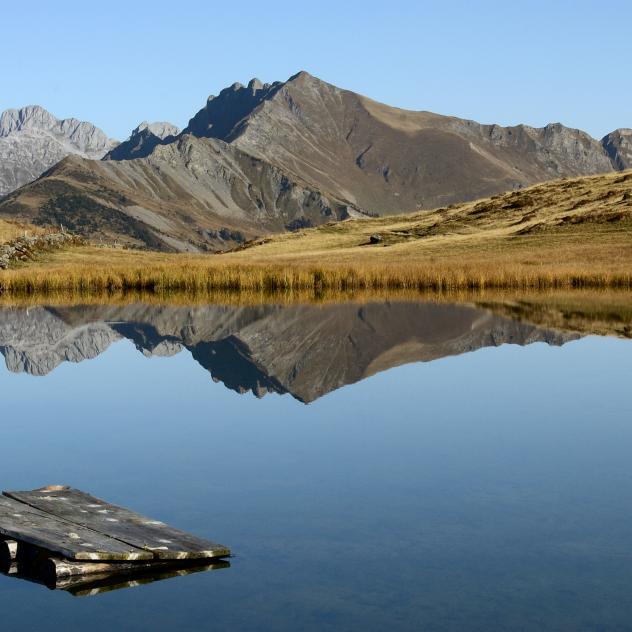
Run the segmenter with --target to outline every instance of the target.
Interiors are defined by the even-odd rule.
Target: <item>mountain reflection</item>
[[[48,374],[63,362],[79,362],[96,357],[116,341],[127,338],[146,356],[171,356],[187,348],[196,361],[210,373],[213,379],[240,393],[251,391],[259,398],[269,392],[288,393],[302,402],[309,403],[334,390],[384,370],[411,362],[427,361],[507,343],[524,345],[539,341],[558,346],[579,336],[535,326],[468,305],[409,302],[280,306],[274,305],[240,306],[213,305],[192,307],[135,305],[117,306],[111,305],[59,308],[45,307],[0,309],[0,349],[9,370],[39,376]]]

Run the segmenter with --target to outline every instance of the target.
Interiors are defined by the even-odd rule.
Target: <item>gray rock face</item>
[[[632,168],[632,129],[618,129],[604,137],[602,143],[615,168],[619,170],[624,170]]]
[[[164,144],[171,141],[180,133],[180,129],[171,123],[165,122],[156,122],[152,123],[142,122],[138,127],[133,130],[129,138],[117,146],[105,155],[104,160],[128,160],[145,157],[152,153],[155,147],[160,144]]]
[[[365,305],[287,306],[264,305],[248,307],[210,306],[192,307],[118,306],[98,306],[52,309],[0,309],[0,349],[10,369],[40,375],[47,373],[64,361],[78,361],[94,357],[115,340],[127,338],[145,355],[171,356],[186,348],[213,379],[240,393],[253,392],[258,398],[270,392],[288,393],[306,404],[334,390],[390,368],[412,362],[426,361],[508,343],[523,345],[538,342],[560,345],[579,336],[545,329],[469,306],[426,303],[374,303]]]
[[[100,159],[118,143],[109,138],[99,129],[92,124],[74,119],[59,120],[40,106],[28,106],[20,109],[10,109],[0,114],[0,197],[39,177],[42,173],[68,155],[74,154],[91,159]]]

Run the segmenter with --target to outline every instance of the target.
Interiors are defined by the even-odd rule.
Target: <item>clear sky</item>
[[[142,120],[167,120],[183,127],[209,96],[236,81],[246,82],[254,76],[264,81],[284,80],[302,68],[327,81],[399,107],[450,114],[489,123],[542,125],[556,121],[583,129],[598,137],[618,127],[632,127],[632,83],[629,76],[632,59],[632,2],[627,0],[419,1],[324,0],[308,3],[282,0],[227,2],[188,0],[112,0],[97,2],[69,0],[32,0],[28,3],[3,2],[0,29],[0,110],[37,103],[60,117],[73,116],[94,122],[112,136],[122,139]]]

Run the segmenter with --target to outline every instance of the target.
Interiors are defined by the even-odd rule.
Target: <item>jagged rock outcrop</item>
[[[26,310],[0,310],[0,348],[11,370],[25,371],[39,375],[51,370],[61,362],[89,358],[115,340],[127,338],[145,355],[170,356],[186,347],[200,365],[210,372],[213,379],[240,393],[251,392],[260,397],[269,392],[287,393],[304,402],[310,402],[338,388],[356,382],[381,371],[410,362],[426,361],[507,343],[524,345],[539,341],[558,346],[579,336],[545,329],[469,306],[428,303],[374,303],[366,305],[342,304],[322,306],[288,306],[262,305],[249,307],[211,306],[194,307],[104,306]],[[92,345],[85,338],[94,334]]]
[[[0,197],[37,178],[45,171],[65,157],[72,154],[91,159],[100,159],[118,143],[110,139],[101,130],[90,123],[71,119],[59,120],[41,106],[28,106],[18,109],[5,110],[0,116]]]
[[[128,139],[117,146],[105,155],[104,160],[130,160],[145,157],[149,155],[157,145],[166,143],[172,140],[180,133],[180,129],[171,123],[165,122],[156,122],[152,123],[142,122],[139,126],[134,129]]]
[[[615,169],[624,170],[632,168],[632,129],[618,129],[603,138],[602,143],[607,153],[610,158]]]
[[[221,91],[218,96],[209,96],[205,107],[200,110],[190,121],[185,131],[199,137],[212,137],[229,141],[240,123],[245,119],[262,103],[273,96],[284,84],[280,81],[272,84],[264,84],[255,78],[251,80],[246,87],[239,83],[235,83],[231,86]]]

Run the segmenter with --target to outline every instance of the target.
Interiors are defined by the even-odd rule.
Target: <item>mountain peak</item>
[[[0,197],[40,176],[44,171],[70,154],[77,154],[87,158],[99,159],[118,142],[111,139],[101,130],[90,123],[71,118],[60,120],[40,105],[29,105],[15,109],[8,109],[0,115]]]
[[[264,84],[257,78],[252,78],[249,82],[247,88],[253,93],[258,91],[264,88]]]
[[[60,121],[44,108],[38,105],[30,105],[15,109],[8,109],[0,114],[0,137],[5,137],[12,133],[28,128],[49,129],[57,125]]]
[[[315,77],[308,72],[304,70],[302,70],[297,73],[291,76],[288,80],[288,82],[290,82],[300,80],[313,80],[317,78]]]
[[[162,121],[149,123],[146,121],[142,121],[132,132],[130,139],[143,133],[149,133],[163,140],[170,136],[175,136],[180,133],[180,129],[169,122]]]
[[[184,131],[200,137],[212,137],[230,141],[234,135],[239,133],[240,125],[256,109],[265,101],[269,100],[280,90],[284,87],[295,86],[297,90],[304,85],[310,85],[329,86],[303,69],[292,76],[285,82],[263,83],[258,78],[252,78],[246,86],[238,82],[233,83],[230,87],[221,90],[218,96],[212,95],[208,97],[206,106],[193,117]]]
[[[150,123],[143,121],[134,129],[128,139],[111,150],[104,158],[104,160],[128,160],[140,158],[148,156],[158,144],[162,144],[171,140],[180,133],[180,129],[174,125],[168,122],[156,122]]]

